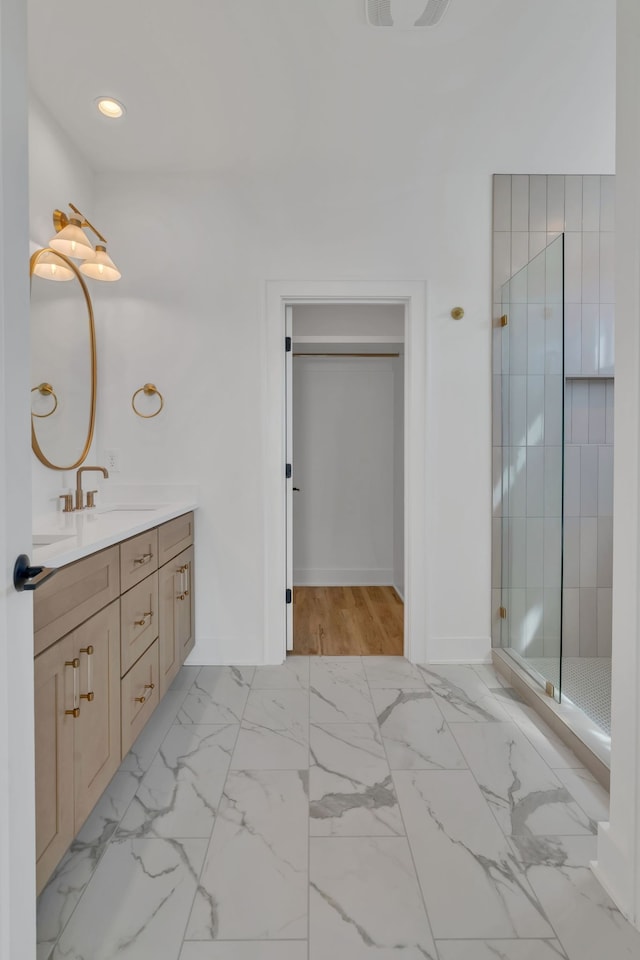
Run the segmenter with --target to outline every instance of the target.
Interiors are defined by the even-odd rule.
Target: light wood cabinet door
[[[180,555],[181,561],[181,567],[184,567],[184,580],[185,590],[177,595],[178,612],[176,620],[177,624],[178,642],[180,653],[180,663],[182,664],[193,647],[195,642],[195,619],[194,614],[195,606],[194,567],[194,546],[186,550]]]
[[[74,654],[80,661],[79,675],[80,683],[80,716],[74,726],[74,772],[75,818],[74,831],[78,832],[120,764],[120,602],[116,601],[90,619],[72,634]]]
[[[34,660],[35,700],[35,780],[36,802],[36,860],[37,892],[40,892],[74,837],[74,728],[81,720],[65,713],[74,708],[74,673],[76,686],[76,706],[79,687],[79,664],[73,666],[74,657],[72,637],[68,636],[50,647]]]
[[[194,548],[190,547],[159,570],[159,615],[160,694],[162,697],[172,682],[194,643],[194,595],[193,584]]]

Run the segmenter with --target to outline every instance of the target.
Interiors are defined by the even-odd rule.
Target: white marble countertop
[[[197,503],[185,500],[180,502],[150,503],[119,503],[67,514],[60,512],[33,518],[33,548],[31,558],[32,565],[59,568],[188,512],[197,509]]]

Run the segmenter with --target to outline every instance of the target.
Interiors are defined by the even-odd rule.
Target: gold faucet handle
[[[58,497],[64,501],[63,513],[73,512],[73,494],[63,494]]]
[[[87,508],[93,508],[96,506],[95,499],[95,495],[99,492],[96,490],[91,490],[86,493],[87,502],[86,504]]]

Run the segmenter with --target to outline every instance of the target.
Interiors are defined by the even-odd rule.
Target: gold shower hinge
[[[500,605],[499,610],[499,615],[500,619],[506,619],[507,615],[507,612],[506,607]]]
[[[546,681],[545,687],[545,691],[548,696],[554,699],[555,693],[555,689],[554,684],[550,681]]]
[[[500,318],[499,323],[501,327],[504,327],[508,325],[508,318],[507,314],[503,314]]]

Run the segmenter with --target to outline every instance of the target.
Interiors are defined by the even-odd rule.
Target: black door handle
[[[15,589],[20,592],[27,590],[31,591],[35,589],[51,577],[56,572],[56,568],[53,569],[40,566],[31,566],[29,558],[26,554],[22,554],[17,559],[14,567],[13,580]]]
[[[293,488],[294,493],[295,491],[300,492],[300,488],[299,488],[295,486]]]

